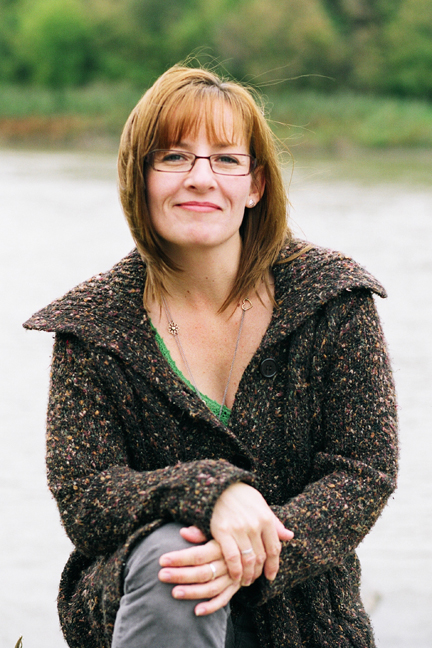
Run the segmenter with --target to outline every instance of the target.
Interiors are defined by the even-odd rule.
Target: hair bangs
[[[207,137],[212,144],[221,145],[237,144],[244,141],[249,148],[252,131],[252,117],[249,111],[244,111],[244,105],[229,92],[224,92],[216,86],[199,86],[185,94],[179,92],[165,103],[160,114],[156,146],[163,149],[178,146],[185,138],[195,139],[203,126]]]

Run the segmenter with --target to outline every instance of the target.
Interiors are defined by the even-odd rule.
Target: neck
[[[174,300],[187,298],[189,305],[219,309],[232,289],[237,275],[240,259],[241,247],[240,245],[228,252],[217,249],[203,250],[188,250],[181,254],[177,253],[173,259],[183,270],[170,278],[167,282],[167,288],[170,298]]]

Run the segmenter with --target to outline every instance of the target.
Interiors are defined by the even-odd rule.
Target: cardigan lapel
[[[164,394],[168,401],[176,406],[212,429],[212,433],[228,436],[239,454],[247,455],[252,463],[253,459],[248,450],[223,423],[218,420],[203,402],[168,365],[159,349],[142,300],[145,281],[145,266],[135,249],[108,272],[97,276],[79,285],[62,297],[36,313],[23,324],[24,328],[77,336],[84,341],[105,349],[119,357],[134,371],[144,376],[147,382]]]

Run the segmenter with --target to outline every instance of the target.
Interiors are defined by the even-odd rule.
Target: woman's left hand
[[[212,536],[219,544],[231,577],[236,581],[240,579],[242,586],[248,586],[252,583],[263,573],[266,578],[271,581],[275,579],[279,569],[279,556],[282,548],[281,541],[290,541],[294,536],[293,532],[285,527],[272,511],[259,491],[245,483],[237,482],[225,489],[219,497],[213,510],[210,527]]]
[[[196,527],[189,527],[181,530],[181,535],[191,543],[205,543],[198,546],[172,552],[163,555],[160,559],[160,564],[162,568],[159,573],[159,578],[162,582],[176,584],[171,593],[175,599],[209,599],[196,605],[195,614],[201,616],[210,614],[225,606],[240,587],[240,582],[232,580],[228,573],[228,570],[219,545],[215,540],[206,541],[205,535]]]

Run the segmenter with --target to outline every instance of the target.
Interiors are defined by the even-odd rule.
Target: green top
[[[156,341],[163,356],[173,370],[191,389],[195,391],[193,384],[187,379],[179,369],[173,359],[163,339],[150,321],[151,326],[155,332]],[[221,415],[219,416],[221,406],[218,402],[199,392],[201,398],[207,406],[217,418],[221,420],[221,422],[227,425],[230,417],[231,411],[227,406],[223,406]]]

